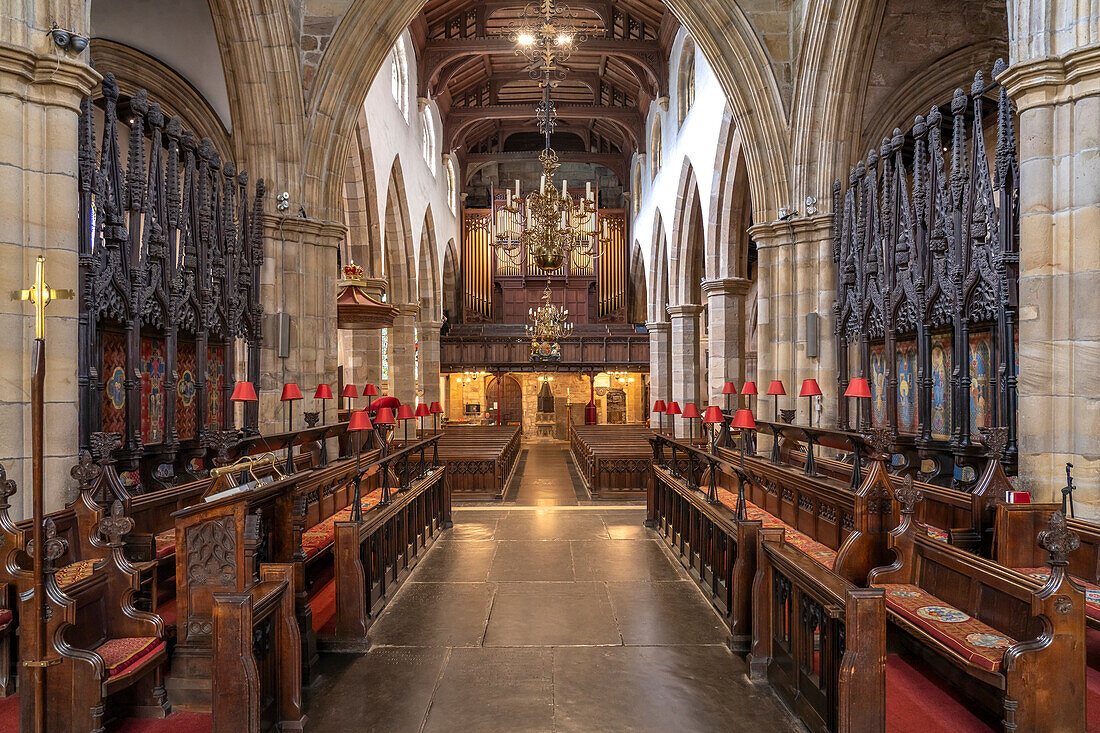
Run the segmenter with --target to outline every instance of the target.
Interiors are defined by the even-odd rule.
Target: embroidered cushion
[[[760,520],[764,528],[785,528],[785,542],[804,552],[816,561],[831,570],[834,566],[836,557],[835,551],[802,532],[791,527],[778,518],[746,500],[746,515],[749,520]],[[736,512],[737,495],[722,488],[718,488],[717,493],[720,502],[732,511]]]
[[[1088,582],[1076,576],[1071,576],[1073,580],[1084,588],[1086,604],[1085,611],[1087,616],[1096,620],[1100,620],[1100,586]],[[1050,568],[1021,568],[1016,571],[1045,582],[1050,577]]]
[[[4,627],[8,624],[13,620],[13,612],[8,609],[0,609],[0,628]]]
[[[96,560],[82,560],[65,566],[59,569],[55,572],[55,581],[59,587],[64,588],[88,577],[92,574],[93,566]]]
[[[108,678],[118,676],[138,665],[146,658],[157,653],[165,646],[164,642],[154,637],[125,637],[108,640],[94,650],[102,658],[105,664]]]
[[[1013,645],[1016,641],[968,614],[947,604],[918,586],[907,584],[885,584],[878,586],[885,590],[885,600],[888,609],[978,667],[994,672],[1000,670],[1005,649]]]
[[[940,541],[947,542],[949,539],[948,531],[928,525],[924,525],[927,530],[929,537]]]
[[[155,550],[155,558],[160,559],[175,553],[175,530],[171,529],[154,536]]]
[[[334,540],[335,529],[334,524],[338,521],[350,521],[352,512],[349,506],[315,525],[303,533],[302,540],[302,547],[307,559],[311,558],[330,545]],[[361,507],[364,512],[376,505],[381,499],[381,488],[361,499]]]

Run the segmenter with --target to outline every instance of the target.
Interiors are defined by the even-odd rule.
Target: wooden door
[[[501,413],[501,424],[510,425],[522,425],[523,410],[522,405],[522,389],[517,379],[510,375],[505,375],[502,384],[498,387],[497,378],[493,377],[487,382],[486,401],[491,407],[495,402]],[[495,409],[490,409],[492,421],[496,425],[497,413]]]

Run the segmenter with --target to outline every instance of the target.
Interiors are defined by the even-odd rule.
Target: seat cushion
[[[55,573],[55,581],[59,587],[64,588],[73,584],[90,576],[92,572],[94,564],[97,560],[82,560],[59,568]]]
[[[108,640],[94,650],[102,658],[105,664],[108,678],[118,676],[138,665],[146,658],[156,653],[165,646],[163,641],[154,637],[124,637]]]
[[[964,658],[972,664],[988,671],[999,672],[1005,649],[1015,644],[1016,640],[1006,636],[996,629],[947,604],[918,586],[907,584],[884,584],[879,586],[885,590],[885,601],[888,609]]]
[[[755,505],[750,502],[745,501],[746,515],[749,520],[760,520],[763,528],[783,528],[785,532],[785,542],[801,550],[822,565],[831,570],[835,566],[836,551],[817,541],[808,535],[788,525],[778,518]],[[719,487],[718,492],[719,501],[732,511],[736,512],[737,495]]]
[[[1100,620],[1100,587],[1076,576],[1071,576],[1073,580],[1084,588],[1086,604],[1085,611],[1087,616],[1096,620]],[[1045,582],[1050,576],[1050,568],[1020,568],[1016,571]]]
[[[155,550],[155,558],[161,559],[175,553],[175,530],[171,529],[154,536]]]
[[[0,609],[0,628],[7,626],[13,619],[13,612],[8,609]]]
[[[350,521],[352,512],[350,507],[339,511],[335,514],[320,522],[304,532],[302,538],[302,547],[307,559],[311,558],[333,543],[335,531],[334,524],[339,521]],[[361,507],[364,512],[376,505],[381,499],[381,488],[361,498]]]
[[[949,542],[949,535],[947,531],[930,525],[924,525],[930,538],[945,542]]]

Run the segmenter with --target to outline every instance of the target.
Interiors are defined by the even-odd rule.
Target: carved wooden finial
[[[1080,546],[1080,539],[1074,531],[1068,528],[1065,515],[1060,511],[1054,511],[1048,522],[1048,528],[1040,532],[1038,536],[1038,544],[1050,554],[1049,563],[1051,567],[1065,567],[1068,563],[1068,556]]]
[[[309,428],[315,427],[319,421],[320,417],[320,412],[303,412],[303,418]]]
[[[65,554],[68,548],[68,543],[64,538],[58,536],[53,518],[47,517],[44,521],[43,527],[44,531],[44,543],[45,551],[43,557],[43,568],[45,572],[51,574],[55,571],[54,562]],[[33,558],[36,551],[33,540],[26,542],[26,553]]]
[[[880,427],[870,429],[870,444],[875,454],[879,456],[884,455],[888,456],[892,453],[892,449],[895,441],[893,430],[888,427]]]
[[[80,454],[78,463],[73,466],[70,470],[70,474],[73,479],[77,481],[79,485],[78,489],[81,493],[92,488],[102,472],[102,468],[98,465],[93,463],[91,454],[84,449]]]
[[[122,437],[120,433],[108,432],[95,432],[90,435],[90,441],[92,453],[100,465],[107,465],[111,460],[112,453],[122,446]]]
[[[98,530],[100,535],[106,537],[111,547],[121,547],[123,543],[122,538],[133,530],[134,524],[133,519],[125,515],[122,502],[116,499],[112,504],[109,516],[99,521]]]
[[[0,463],[0,509],[6,509],[10,507],[9,498],[17,492],[17,486],[14,480],[6,478],[6,468]]]
[[[909,515],[913,514],[916,504],[923,500],[923,495],[922,491],[914,486],[913,478],[911,474],[907,474],[904,478],[901,486],[894,489],[894,494],[895,498],[901,506],[901,511],[903,515]]]
[[[1004,456],[1004,452],[1007,445],[1008,433],[1007,427],[979,427],[978,430],[982,437],[982,442],[987,449],[989,458],[999,460]]]
[[[780,409],[780,415],[781,419],[784,423],[791,424],[797,412],[795,409]]]
[[[208,439],[208,443],[216,452],[218,457],[217,462],[221,465],[226,465],[229,461],[227,452],[239,442],[239,436],[236,431],[228,430],[226,431],[216,431],[209,435]]]

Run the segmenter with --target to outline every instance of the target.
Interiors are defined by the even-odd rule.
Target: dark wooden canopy
[[[366,290],[365,282],[353,280],[343,280],[337,284],[337,316],[339,329],[364,330],[391,328],[398,311],[396,307],[373,298]]]

